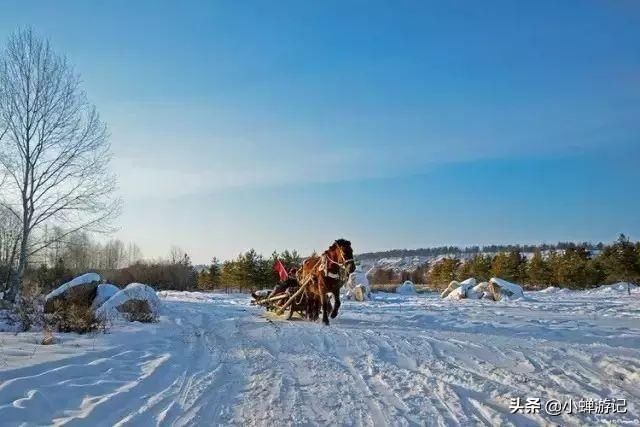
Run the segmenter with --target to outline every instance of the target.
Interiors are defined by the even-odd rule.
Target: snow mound
[[[370,298],[371,291],[369,282],[366,273],[357,270],[353,273],[351,273],[347,282],[344,287],[346,291],[346,297],[349,299],[354,299],[360,301],[366,300]]]
[[[403,284],[396,288],[396,293],[398,294],[409,295],[413,295],[417,293],[414,285],[413,282],[406,280]]]
[[[495,301],[497,301],[503,298],[515,299],[524,298],[523,290],[521,286],[496,277],[490,279],[489,284],[490,282],[489,289],[493,291]]]
[[[99,274],[95,273],[87,273],[82,275],[81,275],[51,291],[45,298],[46,301],[60,296],[72,288],[82,285],[85,285],[103,281]]]
[[[117,292],[96,310],[96,318],[103,320],[126,320],[130,321],[135,320],[140,320],[140,316],[148,321],[156,319],[159,315],[161,303],[154,289],[147,285],[138,283],[132,283],[125,288]]]
[[[91,309],[95,311],[98,308],[108,300],[120,290],[117,286],[107,283],[99,284],[96,291],[96,295],[91,305]]]

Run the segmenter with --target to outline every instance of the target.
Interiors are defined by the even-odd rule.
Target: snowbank
[[[95,273],[87,273],[77,277],[70,281],[60,286],[48,294],[45,298],[46,301],[60,296],[72,288],[83,285],[100,282],[103,281],[99,274]]]
[[[154,289],[149,286],[138,283],[132,283],[125,288],[117,292],[96,310],[96,317],[102,320],[139,320],[138,315],[142,315],[142,318],[147,318],[151,320],[157,319],[160,311],[161,303]]]
[[[413,295],[417,293],[414,284],[410,281],[406,280],[403,284],[396,288],[396,293],[398,294],[409,295]]]
[[[117,293],[120,290],[116,285],[106,283],[98,285],[96,292],[96,295],[92,303],[91,308],[94,311],[107,301],[109,299]]]

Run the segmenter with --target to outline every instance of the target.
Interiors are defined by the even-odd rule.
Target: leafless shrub
[[[87,306],[85,301],[71,298],[64,300],[56,301],[54,304],[53,314],[46,315],[46,322],[47,326],[61,332],[69,332],[86,333],[99,330],[106,331],[106,326],[105,322],[95,316],[94,312]]]
[[[41,294],[38,286],[34,283],[28,283],[24,287],[23,291],[12,306],[6,313],[7,318],[5,320],[10,324],[17,325],[19,330],[25,332],[30,330],[35,326],[41,326],[45,324],[43,312],[44,299]]]

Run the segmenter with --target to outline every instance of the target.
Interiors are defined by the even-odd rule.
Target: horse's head
[[[353,252],[350,241],[343,239],[337,239],[329,249],[331,251],[332,251],[335,259],[341,266],[347,270],[349,274],[355,272],[355,262]]]

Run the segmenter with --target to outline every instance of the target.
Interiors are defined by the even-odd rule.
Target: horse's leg
[[[314,300],[312,295],[308,293],[306,304],[306,318],[309,320],[313,320],[313,302]]]
[[[335,302],[333,308],[332,307],[331,317],[332,319],[336,317],[338,315],[338,311],[341,305],[339,289],[338,291],[333,293]]]
[[[289,308],[289,312],[287,316],[287,320],[291,320],[294,312],[294,309],[295,303],[292,303],[290,307]]]
[[[320,299],[322,307],[322,321],[325,325],[329,325],[329,300],[327,295],[323,292],[321,292],[320,297]]]

